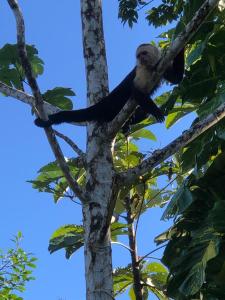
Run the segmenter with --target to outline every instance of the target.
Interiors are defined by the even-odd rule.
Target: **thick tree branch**
[[[34,75],[33,74],[31,65],[27,55],[25,39],[25,28],[23,16],[19,6],[17,0],[8,0],[9,5],[13,12],[16,20],[17,36],[17,44],[18,48],[19,56],[21,60],[21,63],[35,99],[35,106],[37,110],[38,114],[42,119],[46,119],[46,113],[44,110],[44,102],[41,93]],[[70,172],[68,165],[67,165],[60,147],[55,137],[53,130],[49,128],[44,130],[46,134],[51,147],[55,156],[64,175],[67,180],[70,187],[75,194],[80,200],[85,201],[86,199],[85,195],[83,191],[78,184],[73,178]]]
[[[116,137],[115,136],[134,111],[137,106],[136,100],[132,98],[127,101],[127,102],[117,116],[108,124],[107,129],[107,137],[112,138]]]
[[[177,55],[192,38],[197,32],[201,25],[207,17],[213,10],[217,4],[218,4],[219,0],[206,0],[203,4],[195,14],[191,21],[187,24],[185,28],[171,44],[169,48],[162,56],[158,64],[154,75],[152,81],[152,87],[154,87],[158,82],[170,64]]]
[[[203,22],[206,18],[212,11],[215,7],[218,4],[219,0],[206,0],[185,28],[173,42],[170,46],[168,50],[163,54],[158,64],[154,73],[153,74],[150,89],[156,86],[162,77],[164,73],[170,64],[177,55],[191,39],[198,30]],[[135,108],[135,104],[134,100],[130,99],[114,120],[108,124],[108,129],[107,131],[108,135],[113,137],[119,130],[134,110]]]
[[[211,114],[203,120],[198,122],[190,129],[185,131],[184,133],[169,144],[160,150],[154,151],[153,155],[147,159],[142,162],[141,164],[136,167],[129,170],[118,175],[119,177],[118,182],[124,185],[131,184],[135,181],[141,176],[145,174],[175,153],[188,144],[203,133],[221,120],[225,117],[225,104],[222,104],[216,109],[214,113]]]

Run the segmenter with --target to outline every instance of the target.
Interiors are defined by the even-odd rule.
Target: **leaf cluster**
[[[21,63],[20,59],[18,55],[17,44],[7,44],[0,49],[0,80],[8,85],[16,88],[21,90],[25,90],[24,89],[23,85],[25,81],[25,74],[23,69]],[[33,75],[36,77],[42,74],[44,70],[44,63],[38,56],[38,51],[34,45],[26,45],[26,47],[28,58],[31,64]]]
[[[38,172],[39,174],[35,180],[29,180],[28,182],[32,183],[32,187],[40,192],[45,192],[53,194],[54,201],[56,202],[63,197],[67,197],[73,200],[74,196],[68,189],[69,185],[60,168],[57,161],[49,163],[41,168]],[[67,164],[69,168],[71,173],[79,184],[82,186],[85,182],[86,173],[84,169],[80,168],[79,159],[75,158],[70,158],[72,159],[67,159]]]
[[[122,21],[123,24],[128,23],[129,27],[133,27],[133,23],[137,23],[138,17],[138,9],[146,5],[146,1],[140,0],[119,0],[119,11],[118,16]]]
[[[84,229],[82,225],[77,225],[71,224],[69,225],[65,225],[56,230],[50,238],[49,247],[48,249],[50,253],[52,253],[61,249],[65,249],[65,255],[68,260],[74,252],[84,245]],[[112,241],[116,241],[118,236],[121,235],[127,235],[126,225],[121,223],[116,222],[112,224],[111,225],[111,237]]]
[[[12,240],[14,244],[14,248],[9,249],[6,254],[0,251],[0,298],[3,300],[20,300],[24,299],[14,293],[17,292],[24,292],[26,283],[35,278],[32,275],[32,269],[36,267],[35,263],[36,259],[31,253],[27,253],[19,246],[22,235],[20,231],[15,238]]]
[[[140,265],[140,269],[141,281],[143,288],[143,299],[147,300],[150,295],[154,294],[158,299],[163,300],[169,299],[165,296],[164,291],[166,285],[168,273],[165,267],[161,263],[155,262],[143,262]],[[114,287],[114,291],[115,297],[123,293],[129,289],[129,298],[132,300],[136,300],[133,286],[133,277],[132,268],[130,264],[125,267],[121,267],[114,270],[113,275]]]
[[[221,152],[213,161],[210,166],[202,171],[201,175],[197,172],[193,172],[185,181],[174,196],[164,213],[163,218],[168,218],[172,216],[176,218],[175,223],[169,230],[155,239],[159,243],[169,241],[165,250],[163,258],[163,262],[170,269],[170,275],[168,285],[168,295],[173,298],[183,300],[197,298],[211,299],[216,295],[216,299],[224,299],[224,285],[220,285],[225,281],[224,272],[224,262],[225,236],[225,221],[224,217],[225,209],[225,192],[224,188],[225,172],[225,152]]]

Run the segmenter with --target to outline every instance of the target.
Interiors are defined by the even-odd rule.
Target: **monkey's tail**
[[[104,111],[99,102],[99,104],[94,105],[84,109],[67,111],[61,111],[57,113],[49,115],[48,118],[50,118],[46,121],[41,119],[42,118],[36,118],[34,122],[36,126],[41,127],[48,127],[54,124],[60,124],[65,122],[69,123],[74,122],[80,123],[88,121],[93,121],[98,120],[107,121],[107,115],[104,114]]]

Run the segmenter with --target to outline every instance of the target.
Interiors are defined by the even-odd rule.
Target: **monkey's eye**
[[[140,52],[137,56],[137,58],[139,58],[143,55],[147,55],[149,53],[147,51],[144,51]]]

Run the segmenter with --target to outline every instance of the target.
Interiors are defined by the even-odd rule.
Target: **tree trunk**
[[[106,230],[107,234],[102,238],[100,235],[105,218],[112,192],[113,174],[113,169],[111,147],[111,141],[106,139],[104,128],[95,123],[88,124],[87,141],[87,172],[86,189],[88,200],[83,206],[83,220],[85,231],[85,264],[86,286],[86,299],[91,300],[103,300],[113,299],[112,262],[110,232]],[[84,55],[86,68],[87,90],[87,97],[88,103],[92,105],[100,99],[108,94],[108,78],[103,29],[102,22],[102,9],[100,0],[81,0],[81,10],[83,41]]]

